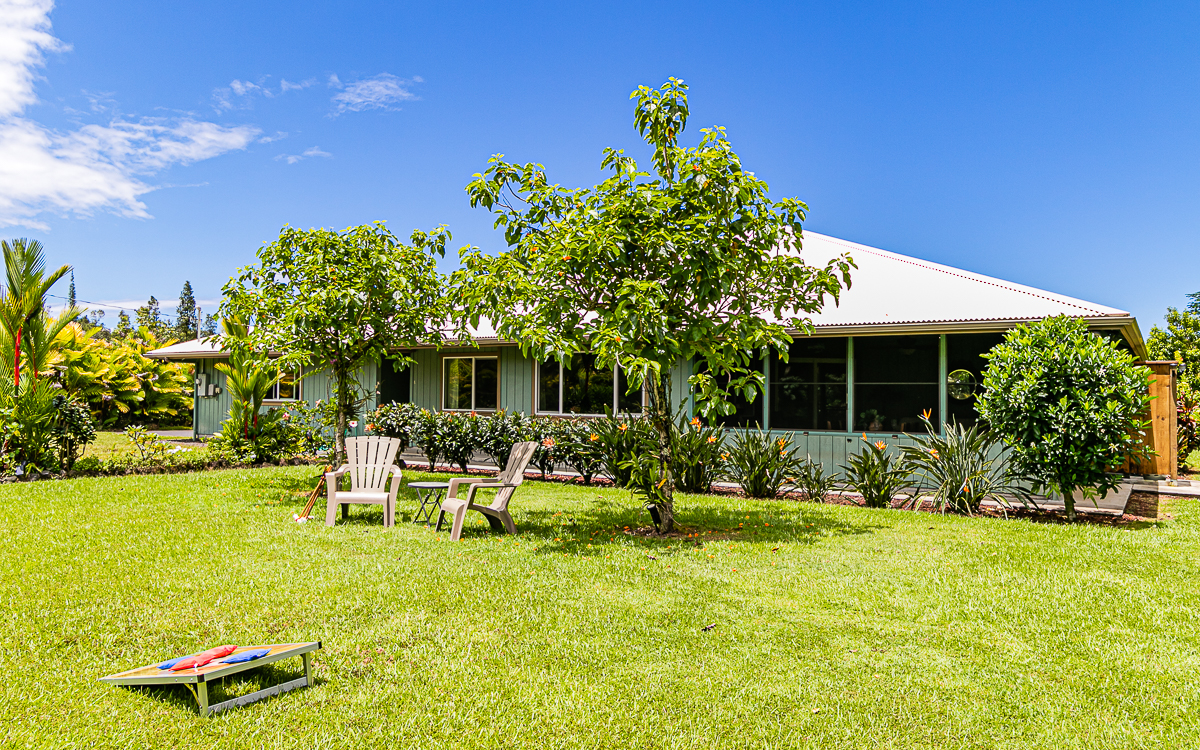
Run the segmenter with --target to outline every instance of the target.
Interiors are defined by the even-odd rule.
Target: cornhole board
[[[246,705],[294,689],[312,685],[311,653],[321,648],[320,641],[304,643],[245,646],[237,648],[230,656],[249,650],[267,648],[271,649],[268,654],[248,662],[233,664],[222,664],[219,660],[195,669],[187,669],[176,672],[159,669],[156,663],[100,678],[100,681],[115,685],[134,686],[184,684],[194,691],[201,716],[209,716],[233,708]],[[208,684],[215,680],[285,659],[301,656],[304,676],[210,706],[208,698]]]

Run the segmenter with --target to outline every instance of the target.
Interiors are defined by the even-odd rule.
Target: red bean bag
[[[237,649],[235,645],[223,645],[186,658],[171,667],[171,671],[176,671],[201,667],[217,659],[227,656]]]

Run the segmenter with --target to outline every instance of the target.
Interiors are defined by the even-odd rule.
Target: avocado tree
[[[1121,482],[1120,475],[1109,473],[1129,456],[1140,460],[1148,452],[1141,438],[1150,423],[1143,419],[1149,409],[1149,369],[1136,365],[1134,356],[1120,348],[1118,343],[1089,331],[1085,321],[1063,315],[1015,327],[985,357],[989,360],[977,406],[981,418],[1002,438],[1018,471],[1033,478],[1036,491],[1051,491],[1063,497],[1069,520],[1075,520],[1074,492],[1081,489],[1087,498],[1105,495]]]
[[[429,233],[414,230],[410,245],[403,244],[380,221],[343,230],[283,228],[278,239],[258,250],[258,263],[242,268],[224,287],[221,316],[249,322],[248,341],[256,347],[281,354],[280,367],[328,368],[333,380],[338,456],[344,456],[347,425],[365,399],[355,375],[360,368],[387,353],[403,365],[412,361],[396,349],[441,342],[450,307],[445,291],[446,279],[436,269],[436,258],[443,256],[450,233],[443,225]]]
[[[752,399],[763,386],[763,376],[754,366],[758,356],[773,349],[786,358],[792,330],[811,331],[809,316],[849,283],[850,258],[842,255],[823,266],[809,266],[798,257],[806,205],[794,197],[772,202],[765,182],[744,169],[721,128],[704,129],[696,146],[679,145],[689,114],[686,84],[673,77],[657,90],[642,86],[633,92],[635,127],[653,149],[651,174],[621,150],[605,149],[601,167],[612,175],[593,187],[567,189],[548,181],[542,164],[511,164],[497,154],[467,188],[472,206],[492,211],[510,249],[495,256],[469,249],[452,281],[471,324],[488,315],[502,337],[519,341],[526,356],[566,360],[579,351],[596,354],[598,368],[618,365],[627,373],[631,389],[644,387],[649,396],[648,415],[656,434],[655,476],[647,502],[657,508],[663,533],[674,525],[671,425],[674,413],[669,372],[679,361],[703,363],[689,379],[706,414],[732,412],[726,398],[736,392]]]

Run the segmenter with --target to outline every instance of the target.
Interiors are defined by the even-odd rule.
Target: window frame
[[[563,362],[555,357],[545,361],[534,361],[534,415],[581,417],[604,417],[604,413],[576,413],[563,411],[566,379],[563,370]],[[540,367],[551,362],[555,363],[560,369],[558,380],[558,410],[549,411],[541,409],[542,381]],[[611,403],[614,415],[629,412],[621,412],[618,407],[622,396],[620,392],[621,374],[619,365],[613,364],[613,397]],[[643,385],[639,390],[641,394],[640,404],[644,414],[647,401],[646,391]]]
[[[287,404],[299,402],[304,400],[303,389],[303,368],[298,368],[297,370],[291,371],[294,375],[294,383],[296,391],[296,396],[289,398],[282,398],[278,395],[281,380],[277,380],[271,387],[263,401],[264,404]],[[281,378],[285,373],[281,372]]]
[[[441,360],[439,387],[439,405],[441,411],[462,413],[479,412],[494,412],[499,409],[500,393],[500,366],[498,354],[488,355],[462,355],[452,354],[443,356]],[[446,362],[452,359],[456,360],[467,359],[471,360],[471,408],[450,408],[445,405],[446,391]],[[496,406],[486,407],[477,407],[477,392],[476,385],[477,369],[475,365],[475,360],[494,360],[496,364],[496,387],[495,400]]]

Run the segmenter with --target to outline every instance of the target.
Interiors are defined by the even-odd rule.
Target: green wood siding
[[[533,402],[535,367],[533,360],[523,356],[518,346],[500,347],[500,392],[499,407],[507,411],[533,414],[534,410]]]

